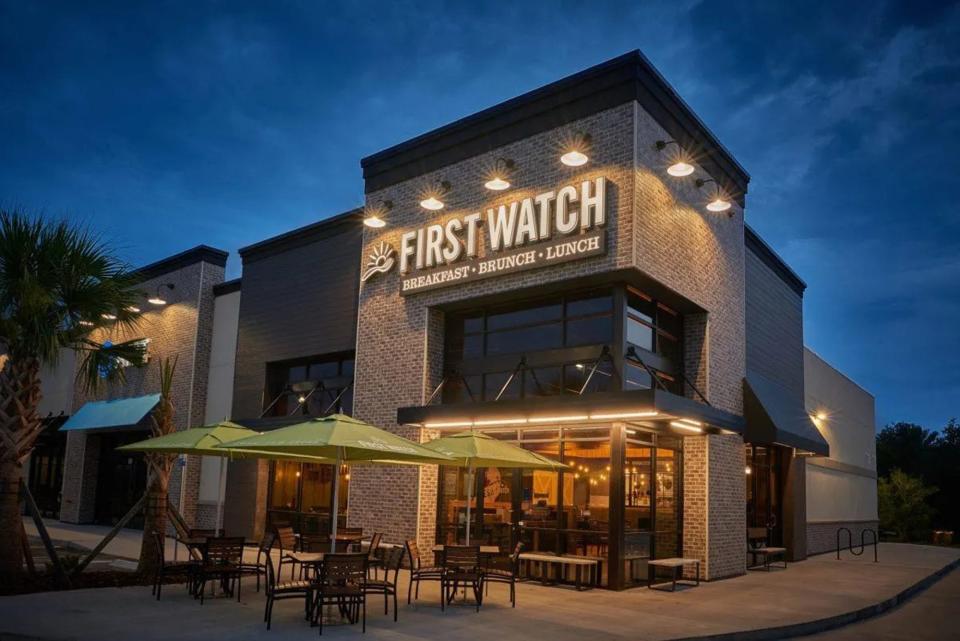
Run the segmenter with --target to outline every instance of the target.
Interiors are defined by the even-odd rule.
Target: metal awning
[[[804,406],[802,398],[795,398],[783,387],[762,375],[752,372],[748,372],[744,387],[744,405],[746,420],[745,440],[754,443],[766,443],[783,445],[818,455],[829,456],[829,444],[820,433]]]
[[[699,402],[658,389],[636,390],[592,393],[577,395],[539,396],[535,398],[404,407],[397,410],[397,423],[412,425],[455,427],[503,425],[545,425],[554,416],[559,424],[579,416],[590,420],[664,420],[684,418],[703,422],[706,432],[724,431],[742,433],[745,425],[742,417]]]
[[[75,413],[70,417],[60,429],[62,431],[92,430],[113,430],[127,428],[133,428],[149,414],[160,401],[161,394],[152,394],[143,396],[111,400],[87,402]]]

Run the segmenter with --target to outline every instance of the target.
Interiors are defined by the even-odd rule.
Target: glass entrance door
[[[782,545],[782,467],[781,460],[785,449],[779,446],[746,444],[746,491],[747,503],[746,507],[747,527],[766,527],[771,533],[770,545]]]

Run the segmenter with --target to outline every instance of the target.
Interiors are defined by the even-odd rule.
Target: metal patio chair
[[[411,603],[411,593],[415,598],[419,598],[419,589],[421,581],[432,581],[442,583],[443,568],[439,566],[427,565],[422,564],[422,560],[416,540],[406,540],[405,547],[410,557],[410,580],[408,588],[408,604]],[[416,591],[412,590],[416,583]]]
[[[510,567],[506,570],[493,568],[488,568],[483,571],[483,579],[485,587],[491,583],[504,583],[509,585],[510,593],[510,600],[513,608],[516,606],[516,585],[519,576],[520,562],[520,555],[524,547],[523,542],[518,542],[515,547],[513,552],[509,558]]]
[[[388,550],[382,562],[385,575],[383,579],[366,580],[365,587],[367,594],[382,594],[384,598],[384,614],[388,614],[389,597],[393,596],[394,621],[397,621],[398,615],[397,600],[399,572],[402,566],[405,553],[404,548],[398,546]],[[391,581],[391,571],[393,576]]]

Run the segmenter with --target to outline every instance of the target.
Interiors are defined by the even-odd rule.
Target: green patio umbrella
[[[265,458],[316,463],[332,463],[327,459],[321,457],[297,455],[244,449],[217,449],[218,445],[257,435],[256,431],[228,421],[224,421],[217,424],[183,430],[117,447],[118,451],[133,451],[147,453],[180,454],[224,457],[234,459]],[[222,524],[222,507],[225,490],[225,466],[221,464],[218,488],[218,502],[216,530],[220,531]]]
[[[443,454],[426,448],[418,444],[343,414],[336,414],[322,418],[314,419],[258,435],[218,445],[218,449],[227,450],[240,449],[299,456],[316,456],[331,460],[338,468],[344,463],[417,464],[438,464],[450,462],[450,458]],[[331,551],[335,551],[339,495],[339,473],[335,473],[331,525]]]
[[[468,431],[439,438],[424,444],[425,448],[444,454],[454,460],[453,465],[468,468],[466,520],[466,545],[470,543],[471,520],[470,515],[475,471],[477,467],[490,467],[557,470],[568,469],[567,465],[522,448],[505,441],[496,439],[482,432]]]

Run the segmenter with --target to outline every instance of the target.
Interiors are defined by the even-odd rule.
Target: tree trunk
[[[141,541],[141,549],[139,557],[138,572],[148,576],[153,576],[156,571],[159,561],[153,536],[153,532],[159,532],[164,535],[166,531],[168,488],[171,468],[169,456],[147,455],[150,474],[146,495],[146,500],[144,508],[144,534]]]
[[[22,477],[22,463],[29,455],[42,426],[37,410],[40,399],[39,363],[34,359],[15,361],[10,357],[0,371],[0,576],[7,580],[18,581],[23,571],[23,555],[21,537],[21,522],[19,489]]]
[[[3,577],[3,582],[17,583],[22,578],[23,566],[23,549],[21,540],[22,522],[19,498],[19,486],[22,472],[22,468],[20,464],[4,456],[0,463],[0,577]]]

